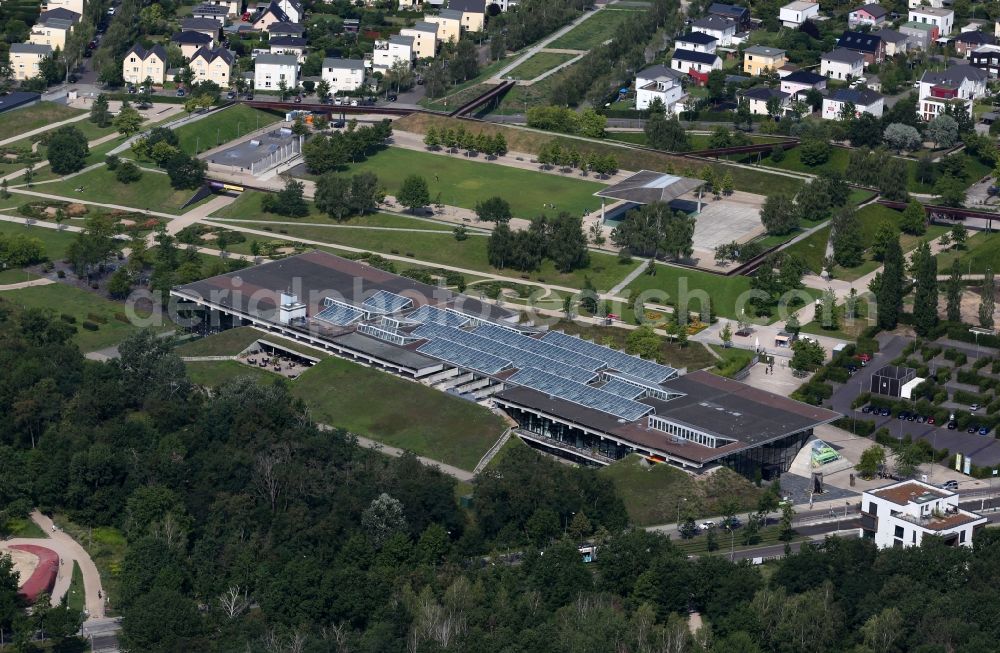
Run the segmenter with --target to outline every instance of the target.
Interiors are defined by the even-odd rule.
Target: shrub
[[[57,278],[61,279],[65,278],[65,271],[63,270],[58,270],[57,273]]]
[[[142,178],[142,172],[138,166],[129,161],[125,161],[118,164],[115,170],[115,177],[119,183],[126,184],[135,182]]]
[[[120,163],[120,160],[118,156],[113,154],[106,155],[105,162],[106,166],[109,170],[114,171],[117,169]]]
[[[117,321],[127,324],[131,323],[130,322],[126,314],[119,311],[120,312],[115,312],[114,317]]]
[[[87,319],[93,322],[100,324],[106,324],[108,320],[104,317],[100,315],[93,313],[87,313]]]
[[[59,316],[62,320],[70,324],[75,324],[77,320],[75,316],[63,313]]]
[[[99,325],[93,322],[89,321],[85,321],[82,323],[82,327],[90,331],[95,331],[99,330]]]

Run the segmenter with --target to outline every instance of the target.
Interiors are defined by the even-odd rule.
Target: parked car
[[[967,429],[967,433],[975,433],[979,430],[979,426],[974,424],[970,425]]]
[[[977,403],[974,403],[970,405],[970,410],[974,412],[978,410],[980,407],[981,406]]]
[[[227,99],[231,100],[236,98],[236,93],[233,91],[229,91],[227,94]]]
[[[178,88],[176,92],[176,96],[179,97],[183,97],[187,94],[183,88]]]
[[[294,103],[302,103],[302,97],[301,95],[297,95],[294,99]]]
[[[979,429],[979,434],[984,436],[989,435],[990,431],[989,427],[984,426]]]
[[[958,480],[948,480],[941,484],[941,488],[954,491],[958,490]]]
[[[926,421],[924,417],[925,416],[919,415],[918,414],[915,421],[918,423],[923,423]]]
[[[350,102],[350,106],[354,107],[358,106],[358,100],[354,99],[353,98]]]
[[[337,120],[332,123],[332,127],[336,129],[341,129],[345,127],[347,123],[343,120]]]
[[[891,415],[891,413],[890,409],[886,408],[882,408],[880,414],[882,416],[886,416],[886,417]]]
[[[901,411],[897,416],[899,420],[907,420],[909,417],[909,413],[906,411]]]
[[[396,102],[398,99],[398,95],[396,94],[389,94],[387,98],[390,102]]]
[[[873,408],[868,405],[866,405],[862,407],[861,412],[867,414],[873,412]]]
[[[116,8],[114,7],[109,7],[107,11],[107,15],[110,16],[114,16],[116,12]]]
[[[725,519],[720,523],[720,527],[730,530],[734,530],[739,528],[743,525],[741,521],[738,517],[733,517]]]
[[[908,421],[914,421],[916,417],[917,416],[913,413],[908,413],[906,419]]]
[[[250,101],[251,101],[255,98],[254,97],[252,93],[247,93],[245,96],[245,100]]]
[[[936,421],[934,417],[933,416],[929,416],[931,417],[928,417],[926,423],[930,425],[935,425]]]
[[[699,529],[706,531],[710,530],[716,526],[715,522],[711,521],[706,521],[699,524]]]
[[[950,430],[956,430],[958,424],[954,421],[949,421],[947,424],[947,429]]]

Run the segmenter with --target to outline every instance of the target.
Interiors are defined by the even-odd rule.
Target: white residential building
[[[861,25],[868,25],[872,27],[879,27],[885,24],[890,13],[887,9],[876,3],[870,3],[851,11],[848,16],[848,24],[851,29]]]
[[[15,43],[10,45],[10,64],[14,80],[28,80],[39,76],[41,63],[45,59],[52,56],[53,51],[50,45],[30,43]]]
[[[321,73],[322,79],[330,83],[331,93],[351,92],[361,88],[364,82],[365,74],[364,61],[359,59],[324,58]]]
[[[800,26],[808,20],[816,18],[819,14],[819,4],[816,2],[811,2],[807,0],[795,0],[780,9],[779,18],[784,26],[789,27],[796,28]]]
[[[424,59],[434,57],[436,53],[438,25],[431,23],[423,21],[416,23],[414,26],[401,29],[399,35],[413,38],[413,53],[415,59]]]
[[[952,0],[908,0],[908,8],[913,9],[917,9],[923,7],[939,8],[939,9],[952,4]]]
[[[862,525],[859,533],[861,538],[873,540],[878,548],[919,546],[925,536],[940,536],[947,545],[972,547],[973,534],[987,524],[987,517],[959,508],[959,494],[920,481],[912,480],[899,482],[877,490],[865,491],[862,495]]]
[[[826,89],[827,82],[827,78],[816,73],[804,70],[797,70],[781,78],[780,85],[780,90],[790,95],[794,98],[800,94],[805,94],[814,89],[821,91]]]
[[[752,114],[757,115],[769,115],[767,104],[770,100],[777,99],[781,112],[790,105],[791,97],[788,93],[775,89],[764,87],[757,87],[738,92],[738,96],[744,98],[748,103],[749,108]]]
[[[954,12],[949,9],[922,6],[917,8],[911,8],[908,14],[908,21],[933,26],[938,28],[938,37],[948,36],[952,31],[954,26]]]
[[[676,49],[681,50],[686,50],[705,53],[715,53],[718,41],[716,37],[702,32],[690,32],[677,38],[675,42]]]
[[[694,21],[691,25],[691,31],[707,34],[716,38],[718,46],[728,47],[733,44],[733,39],[736,32],[736,22],[730,19],[714,15],[709,15]]]
[[[304,17],[304,11],[302,5],[295,0],[279,0],[278,3],[279,7],[284,11],[290,22],[297,23],[301,23]]]
[[[832,79],[845,80],[862,76],[865,60],[861,53],[843,48],[838,48],[821,56],[821,74]]]
[[[397,62],[406,62],[407,66],[412,63],[414,51],[413,47],[414,37],[394,35],[387,40],[376,40],[374,44],[373,57],[373,70],[384,72],[389,69]]]
[[[54,10],[60,8],[71,11],[82,16],[84,9],[84,0],[43,0],[40,9],[42,13]]]
[[[722,62],[720,57],[713,53],[708,53],[677,49],[674,51],[671,62],[671,66],[674,70],[686,73],[693,71],[706,74],[714,70],[721,70],[722,66]]]
[[[661,65],[653,65],[639,72],[636,78],[636,109],[641,110],[647,110],[654,99],[659,99],[664,103],[666,115],[676,114],[683,110],[684,102],[687,97],[681,84],[683,74],[669,69]]]
[[[973,101],[985,96],[987,91],[986,84],[990,74],[986,71],[968,64],[953,65],[945,71],[925,71],[919,82],[918,103],[918,113],[925,120],[931,120],[939,114],[944,112],[948,105],[963,104],[971,117]]]
[[[876,117],[881,117],[884,111],[884,97],[877,92],[866,89],[838,89],[823,100],[822,111],[822,118],[830,120],[835,120],[841,118],[844,107],[848,105],[854,105],[854,117],[860,117],[861,114],[866,113]]]
[[[258,90],[280,90],[282,80],[288,90],[298,87],[298,73],[299,65],[296,55],[281,55],[266,53],[257,56],[255,60],[254,77],[254,88]]]

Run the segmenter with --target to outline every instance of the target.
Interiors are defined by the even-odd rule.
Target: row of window
[[[672,423],[661,417],[653,416],[649,416],[649,425],[651,427],[677,437],[709,447],[714,448],[719,446],[723,446],[725,442],[720,443],[717,438],[695,430]]]

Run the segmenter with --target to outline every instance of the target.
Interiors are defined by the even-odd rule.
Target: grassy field
[[[0,234],[23,234],[40,240],[45,248],[48,258],[53,261],[63,259],[67,248],[74,240],[77,234],[67,231],[61,231],[44,227],[35,227],[0,221]]]
[[[742,370],[749,364],[755,355],[752,351],[735,347],[731,347],[727,348],[719,345],[709,345],[713,351],[723,358],[711,371],[723,376],[731,378],[733,375]]]
[[[34,188],[34,190],[56,195],[72,200],[105,203],[127,206],[139,211],[150,209],[170,213],[180,213],[183,205],[191,198],[195,191],[172,189],[168,175],[145,171],[139,181],[129,184],[119,183],[112,172],[105,167],[100,167],[75,177]],[[76,188],[84,188],[83,192],[76,192]]]
[[[71,582],[67,595],[67,604],[70,609],[78,613],[82,612],[85,607],[85,590],[82,572],[77,562],[73,560],[73,566]]]
[[[577,56],[572,54],[565,53],[543,52],[539,52],[526,60],[508,73],[508,76],[516,79],[527,80],[531,80]]]
[[[600,209],[601,202],[592,194],[607,187],[598,182],[492,164],[468,161],[460,154],[447,156],[398,148],[389,148],[364,162],[350,165],[350,173],[371,172],[377,175],[389,194],[395,195],[406,177],[415,173],[420,174],[427,182],[432,202],[440,195],[440,201],[445,204],[473,209],[477,202],[496,196],[507,198],[516,217],[532,218],[545,211],[543,204],[554,203],[559,211],[564,210],[576,215]]]
[[[33,521],[29,518],[15,518],[7,519],[6,526],[9,532],[12,537],[31,538],[47,538],[48,534]]]
[[[783,250],[787,253],[796,255],[804,261],[808,269],[818,274],[823,268],[823,262],[826,255],[826,250],[830,235],[830,226],[826,225],[805,238]]]
[[[647,139],[644,132],[609,132],[607,138],[611,140],[615,140],[638,145],[647,145]],[[709,149],[711,136],[707,134],[692,134],[688,133],[688,139],[690,146],[690,151]],[[771,143],[786,140],[781,138],[766,136],[752,136],[749,137],[752,144],[767,143]]]
[[[306,402],[316,420],[398,447],[471,471],[482,456],[499,438],[505,427],[500,419],[481,406],[416,383],[404,380],[383,372],[332,357],[324,360],[306,372],[292,384],[292,393]]]
[[[21,269],[11,268],[13,269],[4,269],[0,270],[0,285],[7,285],[37,279],[38,276]]]
[[[198,361],[185,363],[189,379],[194,383],[209,388],[214,388],[234,379],[249,376],[264,385],[276,383],[283,378],[279,374],[232,360],[224,361]]]
[[[106,348],[119,342],[130,333],[139,328],[114,318],[116,313],[125,313],[125,305],[106,300],[93,293],[61,283],[0,292],[0,297],[25,307],[52,309],[57,315],[64,314],[75,317],[77,330],[74,340],[83,352],[90,352]],[[99,324],[98,330],[92,331],[83,328],[82,324],[92,314],[107,322]],[[159,329],[169,328],[165,325]]]
[[[714,303],[717,316],[736,319],[736,301],[740,294],[750,289],[749,278],[742,276],[725,277],[705,272],[667,265],[657,265],[656,275],[640,274],[628,287],[628,291],[640,292],[653,290],[666,294],[666,298],[649,296],[649,303],[654,303],[674,305],[685,289],[689,292],[700,290],[705,291]],[[700,303],[694,299],[689,306],[689,310],[701,311]]]
[[[0,116],[0,141],[68,119],[86,112],[84,110],[71,108],[65,105],[48,102],[39,102],[33,106],[23,109],[12,111]]]
[[[261,332],[249,327],[240,327],[227,330],[202,338],[181,344],[175,350],[178,355],[184,357],[211,356],[228,356],[238,354],[263,336]]]
[[[599,291],[607,291],[628,274],[632,267],[619,264],[616,256],[591,252],[591,264],[589,268],[568,273],[558,273],[551,261],[546,260],[537,271],[523,273],[510,269],[499,270],[490,266],[487,257],[487,237],[473,235],[462,241],[456,241],[450,232],[409,232],[356,229],[337,229],[320,226],[285,226],[287,234],[275,235],[275,240],[280,241],[283,235],[386,254],[396,254],[429,263],[449,265],[479,271],[508,276],[515,280],[521,278],[573,288],[582,288],[585,277],[589,276]],[[232,246],[231,252],[246,253],[252,240],[267,240],[250,234],[246,243]],[[267,223],[247,223],[247,227],[258,229]]]
[[[250,132],[283,119],[278,114],[238,104],[212,113],[206,117],[174,129],[179,139],[181,149],[191,155],[208,150],[244,135]]]
[[[995,272],[1000,271],[1000,233],[996,232],[991,233],[980,232],[970,235],[964,248],[960,250],[953,247],[937,256],[939,270],[943,275],[948,273],[953,260],[959,259],[961,274],[984,274],[988,268]]]
[[[719,502],[731,497],[739,502],[740,511],[755,507],[761,491],[744,478],[728,470],[720,470],[703,480],[698,480],[683,471],[666,464],[647,465],[638,455],[632,455],[622,460],[601,469],[599,473],[612,481],[625,504],[630,519],[637,527],[677,522],[679,511],[682,520],[687,513],[695,518],[719,515]]]
[[[610,9],[604,9],[597,12],[582,23],[546,46],[553,49],[569,49],[588,50],[600,44],[609,39],[616,28],[627,18],[636,15],[634,11]]]
[[[698,173],[703,164],[663,152],[635,149],[620,143],[563,136],[516,127],[484,123],[471,124],[466,121],[460,122],[450,118],[425,114],[413,114],[395,122],[398,129],[425,134],[428,127],[443,128],[455,128],[460,124],[470,131],[477,133],[503,133],[511,151],[536,154],[544,147],[554,142],[563,147],[575,147],[583,154],[613,155],[622,170],[658,170],[686,176],[700,177]],[[729,172],[733,179],[735,189],[765,195],[780,191],[793,194],[804,184],[801,180],[760,170],[715,164],[719,171]],[[539,85],[528,87],[517,87],[513,90],[525,88],[532,89]]]

